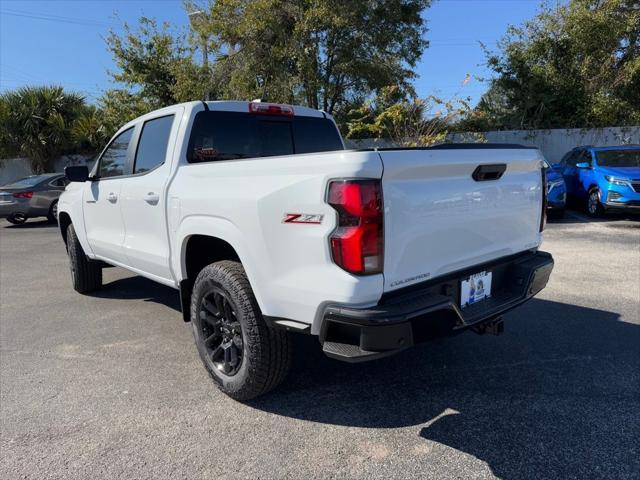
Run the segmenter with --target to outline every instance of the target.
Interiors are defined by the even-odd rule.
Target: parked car
[[[562,174],[565,180],[569,199],[582,204],[589,215],[593,217],[601,216],[608,210],[618,210],[622,209],[640,211],[640,146],[636,145],[601,147],[586,146],[578,147],[567,153],[554,168]]]
[[[5,218],[12,224],[23,224],[28,218],[39,217],[47,217],[52,223],[57,220],[58,198],[69,182],[63,174],[55,173],[29,176],[0,187],[0,218]]]
[[[333,118],[324,112],[290,105],[225,101],[184,103],[149,113],[123,126],[103,151],[90,174],[86,167],[66,167],[70,184],[59,200],[59,226],[70,257],[72,284],[78,292],[85,293],[100,288],[104,263],[122,267],[179,290],[184,321],[191,322],[197,350],[207,370],[224,392],[243,401],[271,390],[285,377],[291,361],[290,331],[317,335],[326,355],[345,361],[365,361],[389,355],[434,337],[471,329],[480,333],[501,333],[503,313],[527,301],[546,285],[554,263],[550,254],[539,251],[545,219],[542,156],[537,149],[509,144],[444,145],[430,148],[346,150]]]
[[[566,204],[566,187],[565,182],[561,174],[555,170],[545,161],[545,170],[547,189],[547,210],[549,214],[554,216],[561,219],[564,215]]]

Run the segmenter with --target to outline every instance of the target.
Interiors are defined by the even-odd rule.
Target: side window
[[[137,149],[133,171],[134,174],[149,171],[164,163],[167,151],[169,137],[174,118],[175,116],[171,115],[150,120],[144,123]]]
[[[50,185],[56,187],[64,187],[68,184],[68,180],[64,177],[60,177],[50,182]]]
[[[581,157],[582,151],[578,150],[573,152],[572,153],[567,159],[567,163],[566,161],[567,166],[571,166],[575,167],[577,163],[581,162],[580,161],[579,158]]]
[[[99,172],[99,178],[105,178],[124,175],[128,149],[133,133],[133,126],[116,137],[109,146],[100,159]]]

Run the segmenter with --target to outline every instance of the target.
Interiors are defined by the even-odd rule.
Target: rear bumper
[[[45,215],[49,212],[42,212],[42,210],[31,206],[29,200],[24,202],[6,202],[0,203],[0,218],[5,218],[19,213],[24,215],[28,217],[33,216],[38,216]]]
[[[324,314],[320,337],[324,352],[330,357],[352,362],[369,360],[392,354],[416,344],[435,338],[453,334],[494,320],[501,315],[531,298],[546,286],[554,264],[552,256],[545,252],[528,252],[462,271],[384,296],[377,306],[364,309],[344,307],[327,307]],[[485,270],[493,272],[492,296],[472,306],[460,307],[460,281],[472,274]]]

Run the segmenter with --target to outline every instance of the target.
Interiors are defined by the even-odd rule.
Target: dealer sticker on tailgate
[[[481,272],[470,276],[468,279],[461,281],[461,299],[460,301],[461,307],[465,307],[469,305],[474,304],[482,300],[491,296],[491,290],[492,272]]]

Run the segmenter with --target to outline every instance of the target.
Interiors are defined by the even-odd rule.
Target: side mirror
[[[576,163],[576,167],[580,169],[590,169],[591,167],[589,163],[587,162]]]
[[[87,166],[67,166],[64,171],[67,179],[71,182],[86,182],[89,176],[89,171]]]

